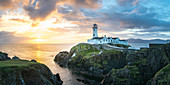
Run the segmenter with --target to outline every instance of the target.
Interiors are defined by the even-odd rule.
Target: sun
[[[47,42],[43,39],[35,39],[30,42],[34,44],[40,44],[45,43]]]
[[[45,40],[41,39],[36,39],[33,41],[38,42],[43,42]]]

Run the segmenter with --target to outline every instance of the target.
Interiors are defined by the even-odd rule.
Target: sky
[[[0,43],[26,43],[39,44],[43,44],[52,43],[50,44],[59,43],[72,43],[87,42],[87,38],[88,39],[92,38],[92,27],[94,23],[98,24],[99,29],[98,30],[98,36],[102,36],[106,35],[112,37],[118,37],[121,39],[137,38],[149,40],[150,39],[170,39],[170,0],[0,0]]]

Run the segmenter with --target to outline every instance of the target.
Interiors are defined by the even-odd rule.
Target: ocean
[[[144,48],[146,47],[149,48],[149,43],[128,43],[129,45],[136,48],[136,49],[140,49],[141,47]]]
[[[48,66],[52,72],[54,74],[59,73],[61,78],[63,81],[64,82],[63,85],[85,85],[82,83],[77,81],[76,79],[78,76],[72,73],[69,69],[65,68],[61,68],[58,64],[53,61],[56,55],[61,51],[68,51],[70,50],[72,46],[77,45],[75,44],[0,44],[0,51],[3,52],[7,53],[9,57],[17,56],[18,57],[21,59],[27,60],[31,60],[34,59],[38,62],[42,63]],[[147,43],[130,43],[128,44],[136,48],[144,47],[148,47],[150,45]]]
[[[76,44],[39,44],[41,45],[37,44],[0,44],[0,51],[3,52],[7,53],[9,57],[11,57],[16,56],[20,58],[20,59],[29,60],[35,59],[36,61],[44,64],[48,66],[52,72],[54,74],[59,73],[61,78],[63,81],[63,85],[85,85],[82,83],[77,81],[76,79],[78,76],[74,74],[72,74],[72,73],[69,69],[65,68],[61,68],[58,64],[53,61],[55,57],[58,53],[58,52],[63,51],[69,51],[71,47],[75,45]]]

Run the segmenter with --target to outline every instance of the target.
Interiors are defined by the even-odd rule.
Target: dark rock
[[[143,82],[139,80],[142,78],[140,78],[141,76],[139,70],[136,66],[127,66],[129,65],[125,66],[124,68],[118,69],[113,69],[105,76],[103,81],[100,83],[103,85],[114,85],[112,84],[117,85],[142,85],[144,84],[140,84]]]
[[[5,69],[0,68],[1,69],[0,74],[0,85],[62,85],[62,82],[60,78],[59,80],[59,76],[57,77],[53,74],[52,73],[48,67],[42,64],[34,62],[34,63],[30,61],[24,61],[16,59],[16,60],[7,61],[7,63],[10,62],[10,64],[9,64],[10,66],[13,62],[14,64],[12,66],[12,67],[7,65],[5,68]],[[21,63],[22,63],[19,67],[17,66]],[[16,69],[18,70],[15,70]]]
[[[117,69],[112,69],[112,71],[108,73],[105,77],[102,82],[102,84],[107,85],[107,84],[112,85],[110,84],[119,85],[145,85],[147,83],[149,85],[168,85],[169,84],[168,79],[170,79],[170,76],[165,78],[164,77],[166,76],[153,77],[154,75],[158,75],[157,71],[158,72],[160,72],[160,68],[161,69],[167,65],[170,61],[170,43],[161,47],[155,48],[150,48],[146,49],[136,52],[132,53],[128,55],[127,55],[126,59],[128,63],[127,63],[128,65],[123,68]],[[157,80],[160,81],[156,84]],[[161,83],[161,81],[164,81],[164,83]],[[164,75],[168,74],[169,73],[165,73]],[[129,67],[133,67],[134,68],[129,68]],[[157,78],[156,81],[155,78],[156,78]],[[168,69],[167,71],[169,72]],[[152,79],[150,78],[154,78]],[[162,79],[164,80],[161,80]]]
[[[36,60],[33,59],[30,61],[34,62],[38,62]]]
[[[100,55],[95,55],[94,57],[94,55],[88,58],[84,58],[84,56],[78,55],[72,59],[68,63],[69,68],[76,69],[74,68],[79,69],[81,69],[83,71],[88,71],[90,75],[90,73],[91,73],[95,75],[95,76],[99,76],[107,74],[112,68],[122,68],[125,64],[126,66],[126,54],[125,54],[122,52],[116,52],[116,50],[114,54],[114,51],[109,53],[109,51],[107,54],[107,51],[105,51]]]
[[[58,73],[55,75],[57,79],[57,81],[60,81],[58,83],[62,85],[63,82],[60,77]]]
[[[21,59],[19,57],[15,56],[11,59]]]
[[[69,57],[69,53],[67,51],[63,51],[63,52],[58,53],[55,57],[54,61],[58,63],[60,66],[65,67],[66,66],[68,62],[71,57],[70,55]]]
[[[98,83],[93,80],[85,79],[77,78],[76,80],[83,83],[87,85],[100,85],[100,83]]]
[[[149,81],[148,81],[146,85],[170,85],[170,64],[169,64],[163,68],[155,74],[153,78]]]
[[[119,51],[113,50],[115,49],[109,50],[103,50],[95,48],[95,46],[88,44],[78,44],[78,45],[73,47],[70,51],[70,53],[75,54],[75,56],[71,58],[69,62],[68,61],[68,66],[69,68],[74,70],[78,72],[75,74],[80,74],[84,76],[89,79],[97,81],[94,83],[95,82],[90,82],[94,85],[96,85],[96,82],[101,82],[105,74],[106,74],[112,70],[112,68],[117,68],[115,69],[122,68],[127,64],[126,61],[126,53]],[[81,45],[81,49],[80,51],[80,47]]]
[[[10,56],[9,58],[8,55],[9,54],[0,52],[0,61],[10,60]]]

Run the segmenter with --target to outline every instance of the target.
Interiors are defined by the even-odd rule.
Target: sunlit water
[[[63,85],[85,85],[80,82],[79,82],[75,79],[78,77],[74,74],[72,74],[70,70],[66,68],[62,68],[57,64],[53,61],[55,57],[56,54],[61,51],[69,51],[70,49],[73,45],[64,45],[62,44],[58,45],[60,44],[54,45],[22,45],[24,44],[19,45],[9,44],[11,45],[7,44],[3,44],[3,46],[1,43],[0,47],[0,51],[7,53],[9,57],[13,57],[14,55],[17,56],[22,59],[29,60],[35,59],[38,62],[42,63],[46,65],[50,68],[53,73],[54,74],[59,73],[61,78],[63,81],[64,82]]]
[[[43,45],[45,44],[37,45],[38,44],[33,45],[27,44],[29,45],[17,44],[18,45],[14,44],[0,44],[0,51],[7,53],[8,53],[8,56],[12,58],[14,55],[17,56],[22,59],[29,60],[35,59],[38,62],[42,63],[48,66],[54,74],[59,73],[61,78],[63,81],[64,82],[63,85],[85,85],[81,83],[76,80],[77,76],[74,74],[72,74],[70,70],[66,68],[62,68],[57,64],[53,61],[56,54],[61,51],[69,51],[72,46],[74,46],[74,44],[65,44]],[[148,47],[148,43],[128,43],[132,46],[136,48],[144,47]]]

